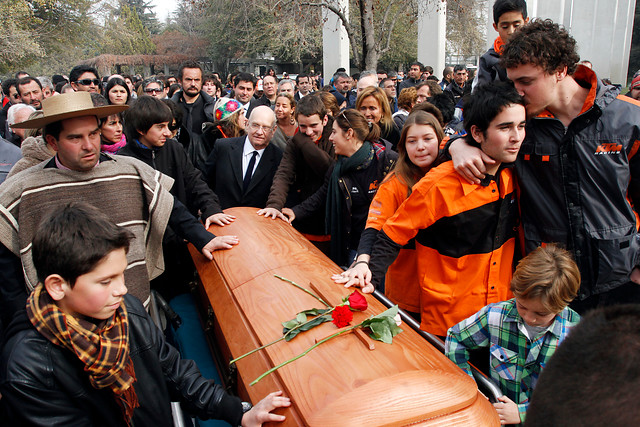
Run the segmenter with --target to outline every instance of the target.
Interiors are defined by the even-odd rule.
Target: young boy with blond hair
[[[504,394],[494,406],[500,416],[501,424],[518,424],[524,421],[530,397],[540,373],[558,346],[580,319],[579,315],[567,306],[577,295],[580,284],[580,273],[570,253],[554,245],[549,245],[536,249],[519,262],[511,283],[511,290],[516,298],[506,301],[488,305],[472,316],[449,329],[445,346],[447,356],[470,375],[469,350],[489,347],[490,375],[499,385]]]
[[[40,223],[33,240],[33,259],[39,282],[27,300],[26,309],[17,314],[8,328],[0,362],[0,387],[2,412],[8,425],[48,426],[53,425],[96,426],[173,426],[170,397],[181,402],[188,413],[203,419],[214,418],[224,420],[235,426],[258,426],[265,422],[284,421],[284,416],[270,413],[276,408],[290,406],[290,401],[279,392],[272,393],[254,406],[226,393],[223,387],[204,378],[193,361],[181,359],[179,352],[165,341],[164,335],[151,320],[140,301],[127,293],[124,277],[128,264],[126,256],[133,233],[115,224],[99,209],[84,203],[73,203],[60,206]]]

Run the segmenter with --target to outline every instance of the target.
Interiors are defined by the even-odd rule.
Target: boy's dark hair
[[[130,242],[134,237],[131,232],[113,223],[106,214],[95,207],[83,202],[73,202],[57,208],[43,219],[36,230],[33,241],[32,252],[33,262],[37,272],[38,279],[41,283],[50,275],[57,274],[62,277],[73,287],[78,277],[91,271],[111,252],[118,249],[124,249],[128,251]]]
[[[470,96],[465,104],[464,113],[464,127],[469,136],[471,133],[471,127],[475,125],[480,131],[485,132],[488,128],[492,120],[506,107],[514,104],[525,105],[524,100],[518,93],[511,82],[498,82],[496,81],[478,86],[472,95]]]
[[[161,99],[161,101],[167,105],[171,111],[174,120],[169,122],[169,128],[172,132],[177,129],[181,126],[184,114],[182,108],[169,98]]]
[[[9,78],[3,81],[2,82],[2,91],[8,98],[10,90],[11,86],[16,87],[16,91],[18,89],[17,84],[18,86],[18,79],[14,78]]]
[[[134,141],[140,138],[140,132],[145,133],[155,124],[166,122],[172,123],[173,117],[170,107],[159,99],[146,95],[137,98],[135,102],[125,111],[124,120],[124,129],[126,137],[128,141]]]
[[[444,92],[429,98],[429,102],[439,109],[442,114],[444,126],[450,122],[453,118],[455,111],[455,103],[451,97],[450,93]]]
[[[183,76],[183,72],[185,68],[194,69],[199,69],[201,73],[201,77],[203,75],[203,71],[202,68],[198,62],[193,60],[190,60],[183,62],[180,66],[178,74],[178,80],[182,81]]]
[[[233,84],[234,87],[238,85],[241,82],[250,82],[253,86],[255,89],[257,82],[257,80],[252,74],[244,72],[240,72],[234,77]]]
[[[422,71],[425,72],[429,72],[427,73],[433,74],[434,72],[434,71],[433,67],[429,66],[425,66]]]
[[[578,268],[570,253],[554,244],[550,244],[546,246],[537,248],[519,262],[510,285],[515,297],[525,299],[539,299],[543,307],[550,313],[559,313],[576,297],[580,284],[581,276]]]
[[[566,65],[568,74],[573,74],[580,58],[576,50],[576,41],[566,30],[550,20],[536,19],[524,26],[513,34],[505,45],[500,61],[500,66],[506,69],[528,64],[540,67],[549,75]]]
[[[307,78],[311,77],[307,74],[305,73],[302,73],[298,74],[295,81],[296,81],[296,84],[299,84],[300,79],[303,78]]]
[[[421,62],[417,61],[414,62],[409,65],[411,66],[417,66],[419,67],[421,72],[423,71],[424,67],[424,66]]]
[[[527,6],[525,0],[495,0],[493,7],[493,15],[494,23],[497,25],[501,16],[506,13],[511,12],[520,12],[524,21],[527,17]]]
[[[320,97],[313,94],[309,95],[311,96],[306,96],[300,99],[296,106],[295,113],[296,121],[298,116],[302,115],[306,117],[310,117],[317,114],[322,121],[327,114],[327,110],[324,103]]]
[[[640,364],[640,304],[628,304],[595,309],[586,314],[557,349],[540,376],[532,395],[526,418],[526,427],[559,426],[567,425],[598,426],[609,425],[622,426],[635,425],[640,415],[640,410],[635,393],[640,386],[640,376],[637,369]]]
[[[100,79],[97,69],[93,67],[86,65],[78,65],[74,67],[73,67],[69,74],[69,78],[70,82],[76,82],[80,76],[86,72],[90,72],[94,74],[96,78]]]

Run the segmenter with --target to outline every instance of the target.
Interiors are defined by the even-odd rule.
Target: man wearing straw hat
[[[136,159],[101,154],[98,119],[123,111],[128,107],[115,105],[94,107],[89,92],[75,92],[42,100],[44,116],[12,125],[19,128],[44,128],[43,135],[47,142],[58,153],[53,158],[14,175],[0,186],[0,312],[4,324],[17,309],[24,307],[27,294],[38,283],[31,257],[31,241],[41,216],[64,203],[77,200],[88,202],[104,212],[118,224],[130,230],[135,236],[127,257],[128,265],[125,275],[129,291],[146,305],[149,301],[149,280],[159,275],[164,269],[161,240],[168,223],[179,236],[194,244],[207,258],[212,259],[212,250],[231,248],[239,240],[234,236],[214,236],[178,201],[168,192],[174,181]]]

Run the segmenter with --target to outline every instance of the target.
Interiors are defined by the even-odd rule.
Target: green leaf
[[[296,321],[301,324],[306,322],[307,321],[307,317],[305,313],[303,312],[296,314]]]
[[[392,344],[392,334],[390,330],[389,326],[387,322],[374,322],[376,323],[371,323],[369,327],[371,331],[370,337],[376,340],[384,342],[388,344]]]
[[[296,319],[294,319],[286,322],[282,322],[283,327],[287,330],[293,329],[294,328],[300,324]]]
[[[319,316],[305,323],[300,325],[296,328],[286,329],[286,327],[283,331],[284,337],[287,342],[291,340],[301,332],[307,331],[323,323],[331,321],[331,315],[322,315],[324,316]]]
[[[398,308],[397,305],[390,308],[384,312],[370,318],[362,322],[362,327],[364,328],[368,327],[371,331],[370,338],[390,344],[392,343],[392,338],[403,330],[397,326],[394,319],[398,312]]]

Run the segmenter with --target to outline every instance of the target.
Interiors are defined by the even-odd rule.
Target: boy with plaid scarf
[[[61,205],[38,226],[33,241],[33,260],[39,282],[28,299],[25,311],[19,312],[7,330],[6,342],[0,361],[0,394],[4,418],[12,425],[132,426],[137,425],[172,426],[170,398],[179,399],[188,412],[203,419],[214,418],[222,419],[234,425],[256,426],[269,421],[282,421],[286,417],[269,413],[275,408],[290,406],[290,401],[279,392],[271,393],[254,407],[226,393],[222,387],[203,378],[194,362],[181,359],[177,350],[165,342],[163,334],[152,322],[139,300],[128,295],[123,274],[128,264],[126,256],[133,233],[114,224],[99,209],[84,203]]]
[[[504,395],[494,405],[500,417],[501,424],[518,424],[524,421],[530,398],[540,373],[557,348],[581,317],[567,306],[576,297],[580,284],[580,274],[577,266],[568,252],[553,245],[538,248],[519,262],[510,286],[516,299],[488,305],[472,316],[449,329],[445,345],[445,354],[470,375],[469,350],[488,347],[489,353],[491,378],[498,383]]]

